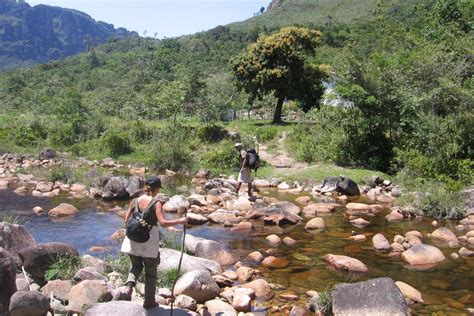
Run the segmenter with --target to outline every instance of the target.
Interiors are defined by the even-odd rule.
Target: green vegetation
[[[171,268],[173,269],[164,270],[160,270],[158,274],[158,278],[156,283],[158,288],[171,288],[174,282],[177,278],[177,277],[181,277],[184,274],[183,271],[180,271],[178,276],[178,272],[177,268]]]
[[[160,242],[162,246],[163,247],[176,250],[181,251],[181,247],[182,243],[181,244],[182,237],[182,233],[178,233],[170,231],[166,229],[160,229]]]
[[[377,171],[393,177],[399,174],[424,185],[421,190],[436,190],[431,182],[442,188],[435,196],[449,201],[449,194],[474,182],[474,132],[472,58],[474,43],[472,39],[473,1],[464,0],[374,1],[333,1],[285,0],[281,6],[245,22],[224,26],[190,36],[160,40],[137,38],[112,41],[89,52],[61,61],[0,74],[0,151],[37,152],[39,148],[47,146],[91,159],[101,159],[111,155],[125,163],[143,163],[157,168],[188,171],[206,167],[215,172],[234,172],[237,165],[232,140],[225,131],[239,132],[245,146],[254,146],[254,138],[274,149],[281,145],[278,138],[288,134],[284,146],[296,159],[316,165],[300,173],[285,175],[269,166],[259,169],[259,176],[317,180],[325,175],[344,174],[358,180]],[[267,120],[253,120],[258,117],[272,118],[275,98],[287,125],[271,126]],[[333,91],[324,102],[316,102],[322,92],[320,81],[324,72]],[[68,182],[74,176],[58,169],[52,177]],[[291,52],[288,65],[281,61],[283,52]],[[236,75],[241,91],[233,85],[232,74]],[[310,67],[317,75],[310,79],[306,75]],[[446,214],[449,206],[439,206],[440,214]],[[296,63],[300,71],[295,75],[290,70]],[[301,84],[309,84],[310,88],[300,91]],[[238,115],[239,121],[226,122]],[[280,120],[277,108],[274,121]],[[324,64],[331,68],[315,67]]]
[[[442,218],[459,219],[463,217],[465,213],[463,206],[464,202],[464,198],[462,192],[450,190],[448,186],[444,183],[420,178],[414,179],[401,175],[397,177],[396,181],[402,184],[405,189],[409,190],[410,193],[404,194],[395,201],[399,206],[403,207],[404,211],[418,215],[424,215],[437,218]]]
[[[4,212],[0,214],[0,222],[3,222],[14,225],[24,225],[25,223],[25,219],[15,212],[11,211],[13,212]]]
[[[63,280],[70,280],[74,275],[77,271],[84,267],[83,263],[79,257],[59,257],[54,263],[49,266],[45,273],[45,279],[49,281],[58,279]]]
[[[276,169],[264,170],[266,169],[260,170],[258,172],[269,177],[275,177],[284,180],[297,181],[301,182],[309,179],[315,182],[322,181],[325,177],[337,175],[344,175],[361,184],[366,182],[367,178],[373,175],[377,175],[384,179],[389,179],[390,176],[382,172],[367,169],[357,168],[348,168],[340,167],[333,164],[318,163],[320,164],[313,165],[301,171],[295,171],[290,174],[286,174],[284,171]]]
[[[235,59],[232,66],[237,88],[249,94],[250,102],[267,94],[274,94],[277,99],[272,124],[281,124],[282,107],[285,99],[298,100],[302,110],[306,112],[318,104],[324,89],[322,85],[322,79],[326,77],[326,72],[323,67],[308,62],[308,57],[314,54],[317,46],[320,42],[321,35],[319,31],[305,28],[287,27],[276,33],[266,37],[262,37],[253,44],[249,45],[246,50]]]

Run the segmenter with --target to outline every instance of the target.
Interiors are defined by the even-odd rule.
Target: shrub
[[[413,213],[422,213],[426,216],[438,218],[442,218],[459,219],[463,217],[465,213],[465,209],[462,192],[458,191],[452,191],[449,186],[441,182],[437,182],[420,178],[413,179],[405,174],[401,173],[398,181],[403,182],[403,186],[412,192],[405,194],[396,201],[397,205],[404,207],[406,211]]]
[[[46,139],[48,133],[46,128],[42,122],[38,118],[27,115],[29,116],[21,116],[16,123],[16,127],[11,130],[11,135],[13,142],[17,145],[26,147],[31,146],[38,145],[42,140]]]
[[[153,151],[155,167],[160,170],[168,169],[173,170],[184,170],[190,168],[192,161],[192,156],[190,140],[190,131],[186,128],[180,125],[174,125],[167,128],[163,129],[158,132],[153,141],[154,149]]]
[[[58,122],[55,126],[55,127],[50,130],[50,139],[53,144],[59,146],[70,146],[75,144],[77,140],[76,141],[76,136],[72,124],[65,122]]]
[[[412,177],[431,178],[440,181],[447,182],[453,190],[459,190],[463,185],[467,185],[474,182],[474,163],[472,159],[473,155],[472,138],[468,135],[472,134],[472,126],[474,122],[474,116],[465,115],[461,117],[459,116],[450,116],[443,118],[432,115],[425,115],[418,118],[418,124],[415,123],[411,137],[406,140],[403,148],[395,150],[395,165],[398,170],[403,170],[403,173]]]
[[[208,168],[214,171],[228,171],[237,169],[239,166],[239,161],[238,154],[234,147],[234,144],[229,141],[225,141],[205,152],[201,157],[201,162]]]
[[[70,184],[75,182],[75,177],[73,172],[71,168],[63,166],[57,166],[50,169],[50,172],[47,173],[47,180],[54,183],[54,182],[59,181],[65,183],[70,183]]]
[[[130,140],[129,136],[125,133],[120,131],[115,130],[111,130],[106,132],[106,134],[102,138],[102,144],[104,148],[112,157],[116,157],[123,154],[127,154],[133,151],[130,144]]]
[[[139,143],[142,143],[150,141],[153,137],[153,131],[149,128],[140,120],[135,120],[131,123],[130,128],[130,132],[132,140]]]
[[[364,119],[359,110],[351,108],[336,108],[329,106],[323,106],[320,110],[312,111],[308,117],[314,122],[311,124],[304,123],[295,128],[293,132],[289,134],[288,144],[290,148],[294,153],[297,159],[307,162],[322,161],[329,161],[342,165],[346,165],[350,166],[354,165],[365,166],[384,171],[388,169],[392,154],[389,142],[381,129],[375,126],[372,126]]]
[[[257,137],[260,142],[269,142],[275,139],[278,134],[279,130],[280,129],[276,126],[261,126],[263,127],[258,127],[255,132],[255,133]]]
[[[209,142],[218,142],[224,139],[228,134],[227,130],[221,125],[217,124],[207,124],[198,128],[197,133],[198,138],[202,141]]]

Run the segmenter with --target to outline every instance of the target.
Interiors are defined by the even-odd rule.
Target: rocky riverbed
[[[164,208],[170,218],[187,209],[190,223],[186,240],[187,254],[183,262],[183,275],[178,282],[175,294],[182,314],[214,314],[297,315],[318,311],[323,314],[329,308],[336,314],[369,314],[377,309],[387,313],[427,315],[470,315],[474,306],[473,258],[474,215],[455,221],[435,221],[394,207],[394,200],[404,192],[390,181],[372,177],[364,187],[344,177],[330,177],[320,185],[311,186],[261,179],[254,182],[260,190],[255,201],[233,194],[235,179],[227,177],[209,178],[208,172],[200,172],[194,177],[188,194],[169,196]],[[146,169],[130,167],[130,177],[100,177],[91,187],[78,183],[50,183],[25,172],[30,168],[43,168],[63,162],[51,159],[35,160],[4,155],[0,160],[0,183],[3,211],[15,201],[17,214],[27,214],[30,220],[25,227],[0,223],[0,267],[2,271],[2,302],[6,302],[6,297],[19,290],[10,300],[11,315],[19,315],[26,302],[38,310],[50,308],[50,295],[54,297],[52,308],[58,313],[67,311],[80,312],[83,306],[98,303],[85,313],[91,315],[110,314],[118,310],[125,314],[145,314],[138,303],[142,300],[143,285],[138,286],[132,303],[117,301],[124,276],[112,271],[100,257],[104,253],[115,253],[121,237],[121,220],[126,202],[109,202],[116,198],[126,198],[140,194],[138,187]],[[50,259],[58,255],[81,256],[87,267],[77,272],[71,280],[44,281],[44,273]],[[162,248],[160,270],[177,267],[180,252]],[[170,289],[160,289],[157,297],[165,307],[171,296]],[[122,167],[109,160],[105,162],[81,162],[92,167],[106,163],[112,169]],[[15,272],[22,264],[29,275],[28,282],[23,275]],[[58,231],[52,228],[69,223],[68,228]],[[92,231],[94,238],[88,240],[84,237]]]

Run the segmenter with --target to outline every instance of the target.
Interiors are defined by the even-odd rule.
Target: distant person
[[[146,308],[151,308],[159,305],[155,300],[155,296],[157,276],[157,267],[160,263],[159,242],[159,232],[157,224],[166,227],[187,223],[186,217],[175,220],[169,220],[165,219],[162,209],[162,204],[159,200],[151,209],[151,215],[148,219],[148,224],[152,225],[149,240],[143,243],[135,242],[126,237],[122,244],[121,251],[129,255],[131,263],[131,267],[126,284],[126,288],[123,299],[131,300],[132,291],[143,269],[145,270],[145,297],[143,305]],[[146,209],[150,202],[158,200],[156,197],[160,190],[161,186],[161,182],[160,178],[156,176],[152,176],[145,181],[145,195],[138,198],[138,205],[141,212]],[[134,208],[132,201],[125,217],[125,223],[132,217]]]
[[[236,143],[235,146],[236,149],[239,153],[240,168],[238,177],[238,181],[237,185],[236,192],[238,195],[242,182],[247,183],[248,187],[248,196],[251,197],[252,195],[252,182],[251,171],[248,160],[248,156],[247,151],[243,149],[243,147],[241,143]]]

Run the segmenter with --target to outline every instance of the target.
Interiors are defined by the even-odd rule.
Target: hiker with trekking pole
[[[236,190],[237,195],[238,195],[242,182],[248,184],[248,195],[250,199],[252,196],[252,184],[253,180],[252,179],[251,170],[255,170],[255,174],[260,165],[260,161],[259,156],[256,150],[252,148],[245,150],[241,143],[236,143],[234,147],[239,153],[239,163],[240,161],[239,168],[240,166],[237,185]]]
[[[162,203],[158,197],[161,186],[161,179],[155,175],[146,179],[145,186],[145,195],[135,199],[131,202],[125,218],[126,228],[126,236],[122,244],[121,251],[129,255],[131,263],[131,267],[126,284],[126,290],[122,293],[125,300],[131,300],[132,291],[143,269],[145,270],[145,296],[143,305],[146,309],[159,306],[155,299],[157,272],[157,267],[160,263],[158,222],[163,227],[168,227],[181,224],[186,225],[187,221],[186,215],[176,220],[169,220],[165,219],[162,208]],[[183,252],[182,251],[178,269],[180,269]],[[184,226],[184,235],[186,230]]]

